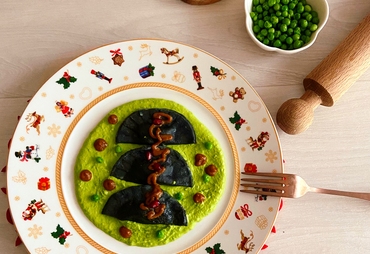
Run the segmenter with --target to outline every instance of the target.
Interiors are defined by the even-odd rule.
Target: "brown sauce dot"
[[[204,165],[207,161],[207,157],[205,155],[201,154],[196,154],[195,159],[195,166],[200,166]]]
[[[123,227],[120,227],[119,231],[121,236],[124,238],[130,238],[132,234],[132,231],[126,227],[125,226],[121,226]]]
[[[101,138],[97,139],[94,143],[94,147],[97,151],[101,151],[105,150],[105,149],[108,145],[108,144],[104,139]]]
[[[205,199],[205,196],[204,195],[200,193],[196,193],[193,197],[194,202],[197,203],[203,203]]]
[[[110,179],[106,179],[103,183],[104,188],[109,191],[110,191],[116,188],[116,185],[114,181]]]
[[[218,170],[216,166],[212,164],[208,166],[205,168],[206,175],[207,174],[211,176],[214,176],[217,172]]]
[[[115,115],[113,114],[108,117],[108,122],[111,124],[116,124],[118,121],[118,117]]]
[[[80,173],[80,179],[83,181],[90,181],[92,177],[92,174],[89,170],[85,169],[86,170],[82,170]]]

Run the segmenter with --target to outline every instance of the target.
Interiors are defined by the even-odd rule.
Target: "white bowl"
[[[261,48],[267,51],[275,51],[284,54],[291,54],[300,52],[310,47],[315,42],[318,35],[325,25],[328,19],[329,15],[329,6],[326,0],[307,0],[307,3],[311,5],[313,10],[318,13],[319,20],[318,29],[312,33],[310,43],[304,44],[301,48],[290,50],[286,50],[266,45],[259,41],[256,37],[253,31],[253,21],[250,15],[252,8],[253,0],[245,0],[246,24],[247,31],[253,41]]]

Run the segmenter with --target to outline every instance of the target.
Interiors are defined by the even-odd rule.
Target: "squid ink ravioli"
[[[175,240],[191,230],[199,222],[214,210],[223,193],[225,182],[225,165],[224,156],[220,145],[208,127],[198,119],[185,107],[173,101],[152,98],[132,101],[117,107],[105,116],[91,132],[80,149],[75,166],[75,183],[77,200],[86,217],[98,228],[117,240],[129,245],[145,247],[152,247],[166,244]],[[162,152],[157,153],[152,150],[166,151],[167,157],[160,163],[151,163],[162,158]],[[172,115],[171,120],[161,124],[155,122],[159,119],[166,120]],[[146,121],[141,122],[134,117],[136,113]],[[152,193],[156,197],[149,202],[148,193]],[[195,159],[200,154],[203,158],[201,163]],[[152,172],[157,172],[155,181],[151,178]],[[158,197],[153,193],[154,189],[161,191]],[[123,227],[130,234],[122,234]],[[150,218],[149,212],[154,213],[154,218]],[[162,213],[157,211],[162,204]],[[207,168],[212,167],[212,172],[208,172]]]

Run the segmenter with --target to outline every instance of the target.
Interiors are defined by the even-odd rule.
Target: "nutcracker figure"
[[[198,86],[197,90],[200,90],[205,88],[201,85],[201,78],[199,70],[198,72],[198,67],[194,65],[195,66],[192,66],[193,73],[193,77],[196,82],[197,82]]]

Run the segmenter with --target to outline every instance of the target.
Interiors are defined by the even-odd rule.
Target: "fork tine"
[[[246,187],[248,187],[260,189],[264,189],[277,190],[281,191],[285,188],[283,186],[277,185],[264,185],[256,184],[248,183],[250,184],[244,183],[242,183],[241,186]]]
[[[252,194],[264,195],[268,196],[285,197],[289,197],[283,192],[272,192],[266,191],[250,190],[239,190],[242,192]]]
[[[271,179],[263,178],[265,179],[259,178],[241,178],[241,181],[253,182],[264,183],[270,183],[283,184],[287,181],[276,179]]]

